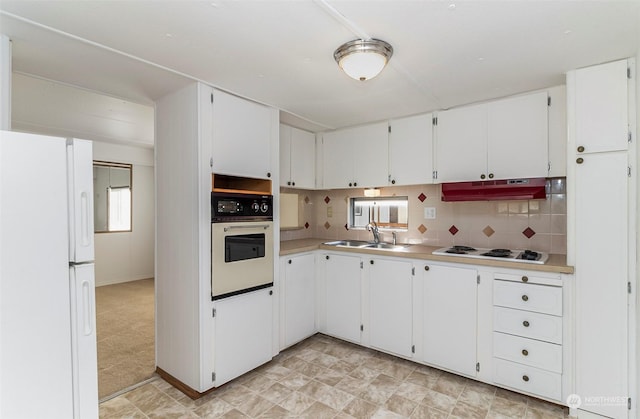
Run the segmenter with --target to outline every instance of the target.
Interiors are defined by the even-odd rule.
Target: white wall
[[[153,149],[112,144],[94,141],[93,146],[93,156],[95,160],[133,164],[133,192],[132,203],[133,209],[132,232],[99,233],[95,235],[95,263],[96,285],[98,286],[154,277],[154,243],[155,237],[154,222],[154,184]]]

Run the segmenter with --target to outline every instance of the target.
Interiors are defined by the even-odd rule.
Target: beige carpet
[[[96,289],[97,340],[98,358],[98,376],[99,398],[102,399],[121,390],[145,380],[153,375],[155,368],[154,279],[145,279],[125,283],[98,287]]]

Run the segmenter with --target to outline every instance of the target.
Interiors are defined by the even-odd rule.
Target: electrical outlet
[[[330,218],[332,217],[332,212],[333,214],[332,207],[333,206],[328,206],[327,209],[327,217]]]
[[[424,207],[424,219],[436,219],[436,208],[434,207]]]

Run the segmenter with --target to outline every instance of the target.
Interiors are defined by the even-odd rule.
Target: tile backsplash
[[[442,202],[440,198],[440,185],[397,186],[381,188],[381,196],[409,196],[409,222],[407,231],[398,230],[398,242],[429,245],[443,247],[457,244],[493,248],[528,249],[566,255],[566,195],[565,178],[547,179],[547,198],[542,200],[456,202]],[[371,240],[371,233],[363,229],[349,230],[347,223],[349,197],[364,196],[364,189],[352,189],[313,191],[296,190],[282,188],[282,192],[299,193],[300,217],[303,229],[281,232],[281,240],[289,240],[313,237],[331,239],[350,239]],[[436,219],[424,219],[425,208],[435,208]],[[391,241],[391,232],[382,230],[380,240]]]

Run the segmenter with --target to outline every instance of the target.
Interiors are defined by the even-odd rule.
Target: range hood
[[[448,183],[441,184],[442,189],[441,194],[442,201],[448,202],[465,201],[519,200],[540,199],[546,199],[546,178],[531,178],[529,179],[517,179]]]

